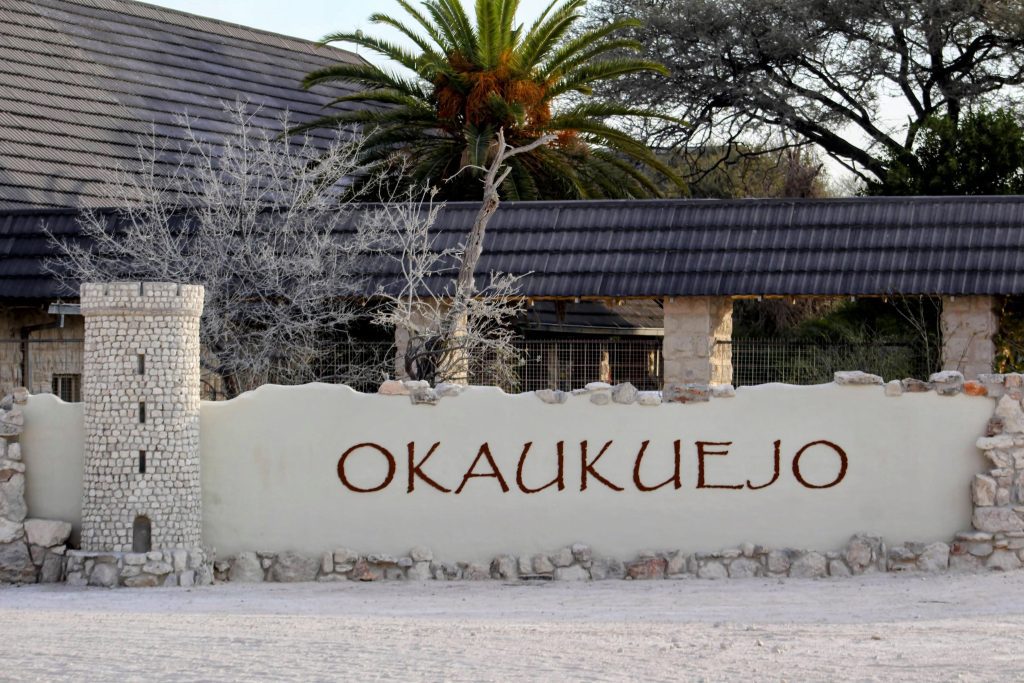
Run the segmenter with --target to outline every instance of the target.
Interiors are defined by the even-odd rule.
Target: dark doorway
[[[135,520],[133,524],[132,551],[137,553],[148,552],[151,550],[151,522],[148,517],[139,515]]]

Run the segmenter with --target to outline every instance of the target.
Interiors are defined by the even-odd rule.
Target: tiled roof
[[[655,200],[651,201],[503,202],[489,226],[478,276],[494,271],[527,274],[520,292],[536,298],[578,297],[611,298],[717,295],[813,295],[1024,294],[1024,196],[1002,197],[936,197],[805,200]],[[41,267],[53,250],[39,227],[45,222],[54,233],[74,236],[78,231],[75,212],[0,212],[0,298],[52,298],[63,294]],[[474,203],[451,203],[442,211],[437,228],[439,248],[464,240],[478,208]],[[395,278],[390,265],[368,264],[373,280],[367,293]]]
[[[287,109],[294,123],[322,115],[322,105],[344,92],[338,88],[301,89],[299,82],[307,72],[342,60],[359,61],[352,53],[297,39],[128,0],[3,0],[0,4],[0,209],[31,207],[94,207],[111,205],[109,185],[117,168],[133,168],[140,134],[181,140],[182,134],[176,117],[186,113],[193,121],[193,128],[205,139],[215,141],[230,128],[222,105],[242,101],[261,108],[256,123],[279,131],[278,117]]]

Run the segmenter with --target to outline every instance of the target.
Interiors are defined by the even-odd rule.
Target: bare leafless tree
[[[306,139],[291,140],[253,124],[255,113],[244,102],[228,106],[233,129],[220,140],[211,143],[183,117],[184,143],[151,138],[140,144],[138,164],[119,173],[113,213],[87,212],[81,222],[81,239],[53,238],[60,254],[49,267],[74,290],[84,281],[146,280],[201,284],[207,293],[201,329],[204,367],[228,397],[268,382],[293,383],[321,380],[357,383],[380,380],[384,361],[337,364],[332,357],[339,342],[345,339],[352,323],[362,315],[366,283],[359,266],[366,254],[387,239],[376,222],[354,219],[360,196],[347,191],[346,179],[359,172],[359,140],[340,137],[325,148]],[[281,121],[281,132],[288,129],[288,121]]]
[[[499,130],[491,146],[487,167],[478,168],[483,174],[483,199],[466,242],[454,248],[438,249],[431,228],[440,209],[429,201],[431,194],[422,201],[410,195],[385,202],[376,217],[375,233],[399,235],[398,247],[385,253],[398,262],[402,271],[401,289],[393,293],[383,288],[379,295],[386,303],[378,309],[375,320],[379,324],[394,328],[405,337],[399,363],[409,377],[434,383],[466,381],[471,364],[484,365],[491,382],[505,386],[515,386],[515,369],[521,362],[520,354],[513,344],[514,334],[511,324],[522,311],[523,301],[517,290],[521,276],[491,272],[485,285],[478,287],[476,271],[483,249],[487,226],[500,204],[498,190],[510,171],[507,160],[552,142],[556,136],[543,136],[526,145],[514,148],[506,143],[503,130]],[[457,267],[455,280],[441,275]]]

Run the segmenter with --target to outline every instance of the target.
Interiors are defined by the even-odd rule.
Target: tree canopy
[[[515,23],[519,0],[477,0],[472,21],[459,0],[426,0],[418,7],[406,0],[395,0],[407,16],[402,20],[387,14],[372,14],[371,22],[399,30],[416,48],[410,48],[359,32],[327,34],[323,43],[346,43],[366,48],[395,62],[404,73],[367,63],[341,63],[310,73],[303,82],[306,87],[337,81],[360,84],[364,89],[331,102],[342,107],[305,127],[355,126],[365,131],[364,163],[378,164],[398,152],[406,157],[412,178],[439,187],[442,199],[478,199],[481,195],[481,173],[494,152],[493,141],[501,128],[511,146],[521,147],[547,134],[555,134],[556,141],[509,160],[511,171],[500,190],[506,199],[633,197],[658,195],[658,186],[647,174],[652,169],[673,179],[675,174],[644,145],[617,128],[611,121],[660,116],[651,109],[591,98],[594,86],[630,74],[662,75],[668,72],[657,60],[638,58],[639,42],[619,35],[623,29],[637,26],[636,20],[624,17],[573,34],[587,0],[554,0],[528,28]]]
[[[644,54],[660,58],[671,70],[670,78],[654,80],[641,74],[609,84],[605,93],[636,106],[663,106],[693,125],[688,127],[661,121],[644,131],[660,145],[773,148],[757,141],[788,133],[795,144],[814,143],[866,180],[882,180],[893,160],[908,162],[928,121],[945,115],[956,125],[963,111],[985,104],[998,107],[1021,95],[1018,86],[1024,83],[1024,6],[1017,0],[640,0],[629,4],[628,12],[643,22],[630,34],[644,46]],[[614,0],[599,0],[591,13],[590,26],[600,26],[624,16],[624,4]],[[903,119],[895,122],[885,115],[895,110]]]
[[[1019,119],[1009,110],[1002,109],[994,112],[982,111],[966,114],[958,123],[948,116],[929,120],[911,159],[893,159],[884,181],[868,183],[868,193],[878,195],[988,195],[1024,193],[1024,130]]]

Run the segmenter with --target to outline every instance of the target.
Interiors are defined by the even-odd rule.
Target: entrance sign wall
[[[750,541],[776,547],[839,548],[860,531],[894,540],[945,541],[972,524],[968,483],[987,466],[975,443],[993,412],[991,399],[924,393],[887,397],[879,386],[765,386],[741,389],[733,397],[692,404],[596,405],[584,393],[559,404],[544,403],[533,394],[507,395],[494,388],[472,388],[432,406],[416,405],[406,396],[364,395],[345,387],[319,384],[300,387],[266,386],[228,402],[204,404],[201,413],[205,542],[227,555],[254,549],[319,553],[340,545],[402,555],[415,546],[429,546],[437,557],[484,562],[499,553],[531,554],[586,540],[599,554],[628,558],[646,549],[675,548],[692,551],[731,547]]]

